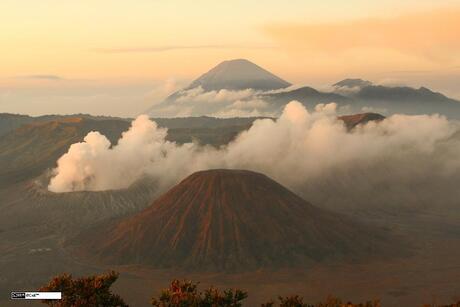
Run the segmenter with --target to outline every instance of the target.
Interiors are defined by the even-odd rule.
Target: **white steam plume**
[[[457,124],[437,115],[406,116],[394,115],[380,122],[370,122],[349,132],[337,117],[335,104],[319,105],[312,114],[298,102],[293,101],[286,106],[280,118],[276,120],[266,119],[255,121],[250,129],[242,133],[231,143],[219,149],[193,144],[178,145],[165,140],[167,130],[160,128],[146,116],[140,116],[134,121],[130,130],[124,133],[118,143],[111,148],[108,139],[96,132],[90,132],[82,143],[73,144],[67,153],[60,158],[55,173],[49,185],[49,190],[55,192],[117,189],[127,187],[144,175],[152,176],[165,188],[173,184],[194,171],[212,168],[237,168],[253,170],[262,172],[302,194],[309,200],[327,203],[346,195],[351,202],[353,198],[371,197],[375,200],[390,201],[384,196],[386,189],[397,194],[400,201],[413,196],[400,192],[425,187],[436,187],[436,193],[453,197],[452,191],[458,190],[454,185],[460,174],[460,145]],[[419,192],[429,196],[433,189]]]

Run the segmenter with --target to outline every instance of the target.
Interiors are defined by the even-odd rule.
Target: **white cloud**
[[[274,113],[267,102],[257,96],[261,93],[252,89],[238,90],[228,90],[224,89],[216,91],[205,91],[201,86],[185,90],[179,92],[179,96],[172,101],[166,101],[152,108],[149,112],[153,117],[172,117],[199,116],[203,115],[221,117],[237,117],[260,116],[273,116]]]
[[[175,100],[178,102],[197,102],[220,103],[224,103],[251,97],[257,93],[252,89],[248,89],[236,91],[223,89],[216,91],[205,91],[201,86],[191,89],[180,91],[180,97]]]
[[[285,108],[281,116],[277,120],[265,119],[257,120],[250,129],[242,133],[231,143],[219,149],[192,144],[178,145],[165,140],[166,130],[159,128],[145,116],[137,118],[128,132],[123,135],[118,144],[110,148],[106,137],[94,132],[87,135],[84,142],[72,145],[67,153],[60,158],[49,186],[50,191],[59,192],[86,190],[101,190],[125,188],[146,174],[156,179],[163,190],[188,175],[199,170],[217,168],[237,168],[262,172],[296,191],[307,194],[307,199],[322,203],[336,199],[339,203],[348,198],[353,204],[359,194],[359,200],[366,203],[381,201],[381,205],[411,202],[414,198],[450,200],[454,203],[458,197],[458,189],[456,184],[460,178],[460,140],[453,135],[460,130],[458,124],[438,115],[424,115],[416,116],[394,115],[379,122],[370,122],[349,132],[334,112],[336,105],[322,105],[310,114],[299,102],[291,102]]]

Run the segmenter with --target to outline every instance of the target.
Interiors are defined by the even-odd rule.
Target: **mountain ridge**
[[[355,88],[355,87],[362,88],[364,87],[373,85],[373,83],[369,81],[358,78],[349,78],[342,80],[332,85],[335,87],[338,87]]]
[[[314,110],[316,105],[322,103],[337,103],[339,113],[342,109],[349,113],[360,113],[370,111],[388,115],[400,113],[410,115],[431,114],[438,113],[448,117],[460,119],[460,101],[448,97],[425,87],[415,88],[407,86],[386,86],[374,84],[370,81],[358,78],[349,78],[339,81],[332,85],[333,89],[328,91],[323,91],[307,86],[294,89],[288,88],[291,84],[276,76],[257,65],[243,59],[222,62],[181,90],[175,92],[167,97],[164,101],[149,108],[146,112],[154,117],[183,117],[185,113],[189,116],[223,116],[228,117],[245,115],[243,116],[255,116],[276,117],[280,115],[284,106],[292,100],[300,101],[308,110]],[[242,93],[238,91],[250,89],[252,93]],[[233,95],[227,91],[234,91]],[[241,64],[244,68],[238,69]],[[246,68],[249,73],[245,74]]]

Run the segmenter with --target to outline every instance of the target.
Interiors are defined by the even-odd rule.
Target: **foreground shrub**
[[[46,286],[40,288],[39,291],[62,292],[62,300],[42,300],[42,302],[50,306],[57,307],[85,307],[89,306],[100,307],[128,307],[121,297],[115,294],[111,293],[110,288],[113,283],[118,279],[119,274],[113,271],[106,274],[92,276],[73,279],[72,275],[64,273],[64,274],[54,277]]]
[[[119,274],[113,271],[111,271],[105,274],[73,279],[72,275],[64,273],[53,278],[47,285],[40,288],[39,291],[62,292],[62,300],[42,300],[43,303],[50,306],[59,307],[128,307],[121,297],[110,292],[110,286],[118,279]],[[173,280],[168,288],[162,291],[159,296],[151,299],[151,305],[157,307],[241,307],[244,301],[248,296],[247,292],[237,289],[229,289],[222,291],[212,286],[201,293],[198,289],[198,283],[194,283],[190,281],[185,281]],[[335,297],[329,297],[325,302],[321,302],[316,304],[304,303],[302,297],[298,295],[290,296],[279,296],[277,302],[271,301],[260,305],[263,307],[381,307],[381,303],[377,300],[364,303],[354,304],[350,302],[343,302],[339,299]],[[460,300],[456,303],[444,305],[432,304],[426,304],[421,307],[460,307]]]
[[[247,298],[247,293],[238,289],[227,289],[222,292],[218,289],[214,287],[210,287],[203,292],[198,292],[198,284],[195,284],[190,281],[185,281],[173,280],[170,285],[169,288],[162,291],[158,298],[152,298],[151,303],[153,306],[160,307],[236,307],[242,307],[242,301]]]
[[[329,297],[325,302],[316,304],[308,304],[303,302],[303,298],[297,295],[292,295],[294,296],[289,296],[285,297],[279,296],[278,300],[280,300],[276,306],[274,301],[269,302],[261,305],[261,307],[276,307],[274,306],[285,307],[381,307],[380,302],[378,301],[369,301],[365,303],[354,304],[350,302],[344,303],[339,299],[334,297]]]
[[[445,305],[429,304],[423,305],[423,307],[460,307],[460,301],[459,301],[456,303]]]

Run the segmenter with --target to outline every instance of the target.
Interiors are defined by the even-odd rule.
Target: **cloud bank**
[[[194,88],[183,90],[178,92],[178,97],[174,99],[174,103],[170,103],[168,99],[163,103],[153,106],[148,112],[154,117],[176,117],[199,116],[204,115],[223,118],[234,117],[246,117],[263,116],[267,117],[274,116],[278,110],[262,99],[258,95],[262,93],[253,89],[237,90],[229,90],[225,89],[209,91],[206,91],[200,86]]]
[[[57,75],[39,74],[35,74],[37,75],[28,75],[19,77],[17,78],[27,79],[42,80],[57,81],[66,80],[62,77]]]
[[[172,45],[149,47],[135,47],[113,48],[105,48],[93,49],[93,51],[101,53],[152,53],[174,51],[181,50],[220,49],[273,49],[277,48],[273,46],[257,45],[228,45]]]
[[[108,139],[96,132],[89,133],[83,142],[75,144],[59,159],[48,189],[54,192],[64,192],[88,190],[92,191],[125,188],[144,176],[154,177],[162,190],[166,189],[194,171],[215,168],[228,168],[247,169],[264,173],[316,203],[331,205],[346,202],[351,205],[355,203],[374,203],[387,207],[397,204],[415,203],[419,200],[430,202],[439,197],[454,202],[458,197],[456,183],[460,177],[460,135],[458,125],[438,115],[426,115],[414,116],[394,115],[380,122],[370,122],[349,132],[337,117],[335,104],[320,105],[312,112],[307,111],[300,103],[293,101],[286,106],[280,118],[276,120],[266,119],[257,120],[250,129],[242,133],[231,143],[219,149],[202,146],[193,143],[180,145],[165,140],[167,130],[160,128],[145,115],[137,118],[115,146],[111,147]]]

